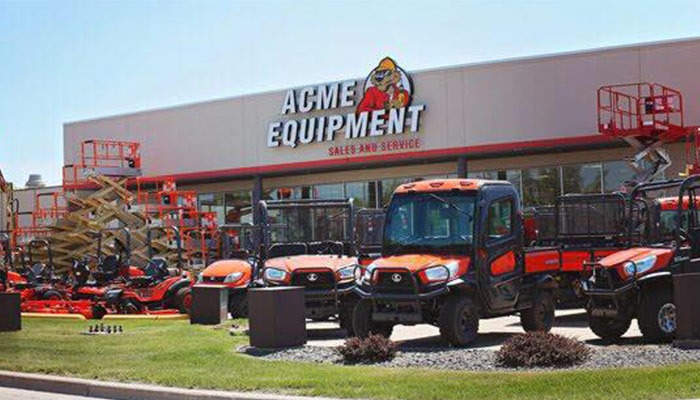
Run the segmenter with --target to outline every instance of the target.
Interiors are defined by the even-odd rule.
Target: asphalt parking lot
[[[523,332],[518,315],[481,320],[479,329],[480,335],[476,342],[470,347],[484,349],[498,349],[503,341],[512,334]],[[581,309],[574,310],[561,310],[556,312],[556,321],[551,332],[584,341],[591,345],[600,345],[604,343],[588,328],[585,310]],[[391,339],[409,345],[432,347],[441,345],[438,328],[430,325],[419,325],[415,326],[396,326]],[[334,347],[342,344],[345,340],[344,331],[338,329],[338,324],[331,322],[309,322],[307,325],[308,345],[326,347]],[[636,338],[642,338],[635,320],[632,325],[624,337],[632,342]]]

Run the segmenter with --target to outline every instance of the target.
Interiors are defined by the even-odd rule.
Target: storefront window
[[[381,195],[381,204],[378,206],[382,207],[388,204],[395,189],[402,184],[411,182],[413,180],[410,178],[396,178],[394,179],[385,179],[380,181]]]
[[[633,180],[635,176],[635,173],[626,161],[610,161],[603,163],[603,170],[604,190],[608,193],[618,191],[625,191],[625,182]]]
[[[561,184],[559,171],[559,167],[551,167],[547,168],[534,168],[522,170],[522,183],[523,205],[528,206],[547,205],[551,205],[555,203],[556,199],[561,193]]]
[[[337,184],[333,184],[317,185],[313,186],[313,198],[318,199],[341,199],[345,198],[344,190],[344,186],[341,182]]]
[[[223,193],[212,193],[206,194],[206,193],[198,196],[199,206],[200,210],[204,212],[215,212],[217,216],[217,224],[224,224],[225,219],[224,197]]]
[[[281,188],[269,189],[263,190],[263,200],[284,200],[297,199],[301,198],[301,188],[297,187],[298,188]]]
[[[580,164],[578,165],[567,165],[562,167],[564,189],[564,193],[583,193],[587,194],[602,193],[602,164]]]
[[[238,223],[252,223],[252,193],[248,190],[224,193],[226,215],[225,213],[225,221],[227,224]]]
[[[353,198],[355,206],[358,208],[377,208],[376,201],[377,198],[376,193],[376,182],[351,182],[345,184],[345,195],[349,198]]]
[[[476,179],[497,180],[498,178],[498,171],[478,171],[474,172],[468,172],[466,176],[470,179]]]
[[[468,172],[467,176],[471,179],[499,180],[507,181],[511,183],[515,189],[518,194],[522,197],[521,186],[521,170],[503,170],[501,171],[484,171]]]

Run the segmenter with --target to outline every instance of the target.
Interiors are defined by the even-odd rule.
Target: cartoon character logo
[[[369,75],[365,82],[364,89],[364,95],[357,108],[356,113],[368,112],[375,110],[387,110],[404,107],[408,106],[411,102],[412,90],[411,80],[408,74],[401,68],[389,57],[385,57],[373,71]]]

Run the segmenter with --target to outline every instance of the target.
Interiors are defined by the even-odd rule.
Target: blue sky
[[[66,122],[236,95],[361,76],[383,56],[390,55],[408,70],[618,45],[700,36],[700,2],[654,1],[393,1],[370,2],[352,1],[97,1],[0,1],[0,167],[7,178],[23,185],[29,173],[41,173],[49,184],[59,184],[62,161],[62,124]]]

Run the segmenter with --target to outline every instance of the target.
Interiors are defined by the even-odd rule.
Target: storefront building
[[[700,39],[693,39],[411,72],[399,59],[384,58],[368,68],[364,77],[334,82],[64,124],[64,163],[75,163],[82,140],[107,139],[141,142],[144,176],[176,177],[180,187],[198,191],[200,207],[217,212],[220,223],[249,220],[251,203],[256,199],[353,197],[361,207],[382,207],[399,184],[413,180],[462,176],[509,180],[520,190],[525,207],[553,203],[556,196],[567,193],[598,193],[618,190],[633,174],[624,160],[633,153],[624,142],[612,140],[598,133],[596,91],[602,85],[637,82],[656,82],[682,91],[685,101],[685,125],[700,125]],[[683,144],[667,145],[675,164],[665,173],[675,177],[684,167]]]

